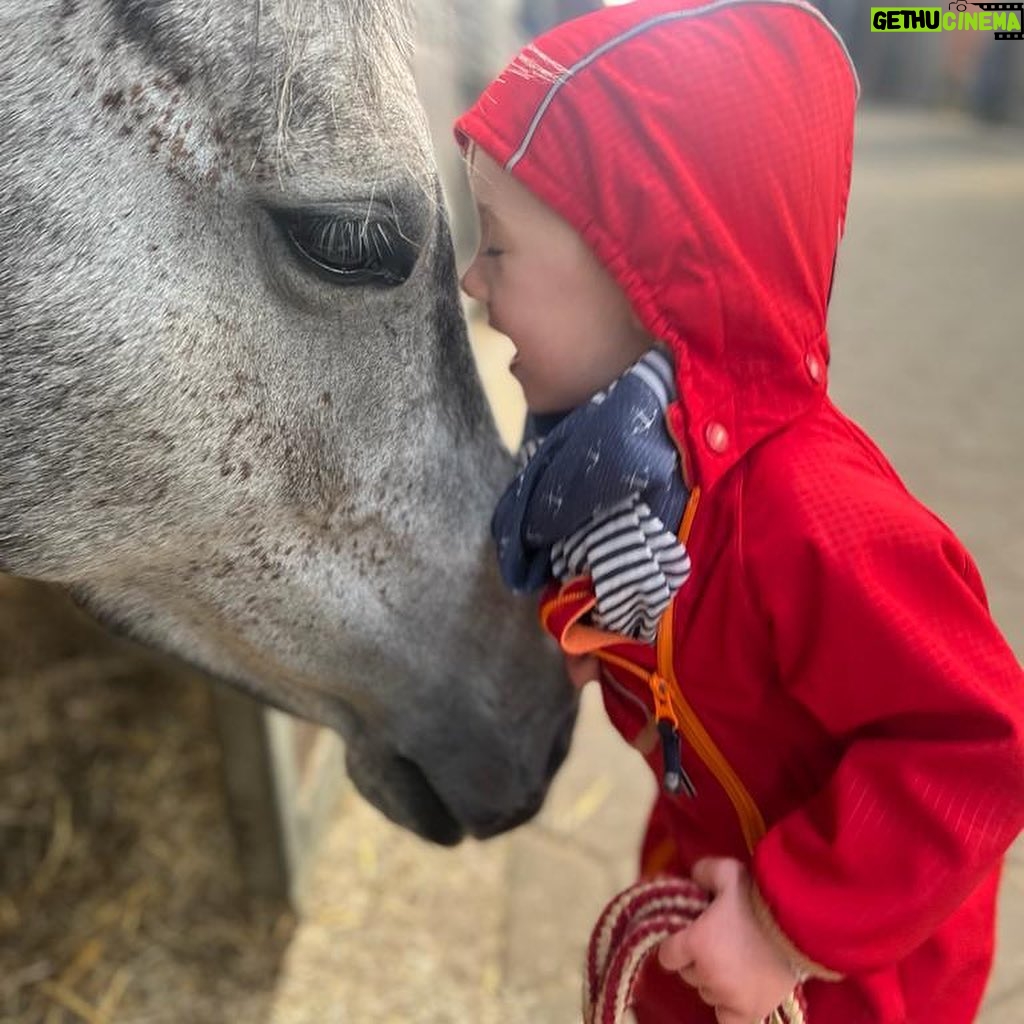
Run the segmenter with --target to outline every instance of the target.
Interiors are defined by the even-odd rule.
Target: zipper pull
[[[655,673],[651,675],[649,682],[655,705],[656,724],[661,741],[663,762],[663,772],[662,783],[665,790],[673,795],[681,791],[691,798],[696,797],[696,789],[681,763],[681,742],[678,720],[672,707],[666,681]]]
[[[690,798],[696,797],[696,791],[691,779],[681,765],[681,737],[671,723],[665,720],[658,720],[657,727],[661,740],[664,766],[662,783],[665,790],[673,795],[682,791]]]

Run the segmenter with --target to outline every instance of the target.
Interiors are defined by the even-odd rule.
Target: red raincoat
[[[756,908],[815,976],[806,984],[810,1024],[965,1024],[975,1016],[991,963],[996,892],[1002,855],[1024,824],[1024,682],[1019,664],[990,618],[979,573],[953,534],[908,493],[880,451],[827,397],[826,303],[849,190],[856,81],[842,44],[815,10],[796,1],[635,2],[560,26],[525,50],[457,124],[458,138],[481,146],[579,231],[627,293],[648,331],[672,346],[681,398],[668,414],[690,484],[699,490],[688,538],[694,575],[678,594],[655,651],[581,625],[593,597],[586,580],[546,594],[541,619],[568,651],[601,650],[608,712],[627,739],[645,745],[654,687],[665,683],[684,738],[683,760],[698,796],[660,796],[644,843],[643,871],[685,873],[703,855],[735,856],[751,864]],[[655,968],[646,976],[637,1015],[641,1022],[713,1022],[713,1015],[680,980]],[[650,763],[660,773],[660,750],[654,744]]]

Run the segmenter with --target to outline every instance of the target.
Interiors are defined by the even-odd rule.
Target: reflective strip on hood
[[[749,5],[785,6],[798,8],[817,18],[832,34],[847,58],[855,81],[858,100],[860,95],[860,84],[854,63],[844,40],[818,9],[800,0],[716,0],[704,6],[683,11],[674,11],[650,18],[602,44],[589,54],[578,61],[554,82],[538,108],[522,142],[503,166],[510,172],[525,154],[545,113],[561,88],[577,74],[609,51],[643,33],[665,23],[707,15],[726,8]]]

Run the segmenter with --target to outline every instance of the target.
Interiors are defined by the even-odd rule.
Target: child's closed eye
[[[492,258],[501,256],[504,253],[503,249],[493,246],[487,246],[482,251],[483,256]]]

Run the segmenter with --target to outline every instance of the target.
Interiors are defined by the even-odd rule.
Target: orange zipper
[[[764,820],[756,804],[743,783],[704,727],[695,712],[683,696],[676,681],[672,661],[672,643],[670,627],[658,629],[658,673],[648,673],[627,659],[605,650],[595,652],[600,659],[643,680],[655,697],[656,715],[660,717],[658,691],[667,686],[671,714],[669,718],[680,731],[685,740],[715,777],[734,806],[748,850],[752,852],[755,845],[766,832]],[[668,623],[669,616],[667,611],[662,623]]]
[[[683,695],[674,674],[672,647],[671,607],[662,618],[657,636],[658,675],[667,683],[671,702],[684,737],[723,788],[736,811],[748,850],[752,852],[756,844],[766,832],[765,822],[755,802],[744,784],[703,726],[696,714]]]
[[[668,723],[682,736],[718,781],[735,809],[747,848],[750,852],[766,831],[764,819],[750,793],[701,723],[695,712],[683,696],[674,672],[672,627],[673,601],[662,615],[657,632],[657,672],[648,672],[626,658],[602,648],[591,651],[600,659],[640,679],[649,687],[655,707],[655,721]],[[693,487],[677,534],[684,544],[688,539],[700,496],[700,488]],[[542,610],[541,617],[545,627],[551,615],[561,606],[579,601],[579,594],[563,595],[553,599]],[[682,772],[682,787],[692,794],[692,785]]]
[[[580,594],[568,594],[562,593],[542,605],[540,609],[540,613],[541,623],[544,629],[549,632],[548,625],[550,618],[557,610],[565,605],[574,603],[579,601]],[[577,580],[583,577],[576,577],[563,586],[567,587],[570,586]]]
[[[648,673],[626,658],[607,650],[594,651],[602,661],[628,672],[648,685],[653,696],[661,683],[668,686],[673,721],[698,758],[705,764],[718,781],[735,810],[747,849],[753,853],[755,847],[766,831],[765,821],[754,799],[697,716],[680,690],[672,664],[672,629],[659,628],[657,636],[657,673]],[[667,610],[662,624],[669,623],[669,614]]]
[[[644,680],[650,689],[655,705],[655,719],[671,722],[720,784],[735,809],[747,848],[750,852],[766,831],[764,819],[746,787],[715,743],[682,693],[674,672],[672,621],[674,601],[662,616],[657,632],[657,672],[648,673],[623,657],[601,650],[594,652],[603,660]],[[688,539],[701,491],[695,487],[688,500],[678,534],[684,544]]]

